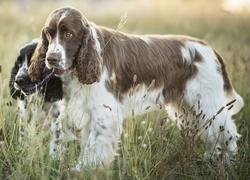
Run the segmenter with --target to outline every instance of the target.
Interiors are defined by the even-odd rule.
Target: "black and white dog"
[[[14,65],[12,69],[10,78],[9,83],[10,93],[12,97],[18,101],[18,106],[20,111],[19,114],[20,115],[19,140],[20,144],[22,142],[25,134],[25,128],[35,114],[39,112],[39,117],[44,116],[46,120],[52,119],[51,124],[51,133],[53,133],[56,140],[57,135],[57,131],[56,131],[55,127],[56,120],[60,113],[60,101],[63,95],[62,87],[62,83],[59,77],[52,77],[47,83],[40,88],[35,91],[27,91],[26,89],[35,85],[31,80],[28,74],[28,66],[29,68],[31,58],[36,48],[38,43],[38,39],[36,39],[25,45],[19,50],[19,53],[17,57]],[[53,143],[57,142],[55,139]],[[40,111],[40,107],[42,107]]]

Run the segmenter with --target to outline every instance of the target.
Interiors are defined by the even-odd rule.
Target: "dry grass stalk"
[[[213,121],[215,121],[217,116],[226,108],[229,110],[233,107],[233,103],[237,100],[232,100],[224,106],[220,108],[214,116],[208,120],[202,125],[200,125],[200,119],[204,120],[205,116],[206,116],[201,108],[200,101],[197,102],[197,106],[198,108],[197,112],[194,108],[195,108],[195,105],[192,105],[187,112],[184,107],[181,108],[183,112],[182,114],[178,115],[178,113],[176,111],[175,114],[176,122],[182,121],[181,122],[180,126],[181,130],[181,134],[186,137],[190,137],[195,138],[203,129],[206,130],[212,125]],[[182,106],[183,102],[184,93],[183,92],[182,97],[180,103],[180,107]],[[224,131],[224,127],[222,126],[220,126],[220,131]]]

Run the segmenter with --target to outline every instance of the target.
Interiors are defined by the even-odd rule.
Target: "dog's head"
[[[29,43],[24,45],[19,51],[18,55],[16,59],[13,67],[11,71],[11,77],[10,75],[9,85],[11,96],[16,99],[17,98],[23,99],[24,98],[24,94],[22,93],[23,89],[24,89],[28,87],[34,86],[34,84],[31,80],[28,74],[28,68],[30,64],[30,60],[32,55],[33,54],[38,43],[38,40],[33,40],[33,41]]]
[[[54,10],[48,17],[44,27],[41,32],[41,38],[37,49],[32,59],[32,63],[29,69],[29,73],[33,82],[42,80],[42,74],[46,71],[53,69],[57,69],[56,73],[59,76],[68,72],[74,68],[76,69],[79,81],[84,84],[91,84],[100,80],[100,71],[102,60],[100,54],[97,49],[97,46],[95,42],[95,36],[91,30],[91,24],[79,11],[74,8],[68,7],[58,9]]]
[[[35,86],[35,83],[31,81],[31,79],[28,73],[28,69],[30,65],[31,61],[31,58],[38,44],[38,39],[36,39],[26,44],[20,49],[17,57],[13,67],[11,71],[11,74],[9,82],[9,86],[11,95],[14,99],[19,98],[23,100],[25,95],[28,95],[34,92],[30,91],[26,91],[25,89],[30,87]],[[45,100],[50,101],[52,101],[57,100],[62,98],[62,84],[61,80],[57,77],[53,77],[47,84],[42,87],[42,92],[45,96]]]

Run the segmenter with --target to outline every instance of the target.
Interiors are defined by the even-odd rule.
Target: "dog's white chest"
[[[88,88],[85,88],[84,85],[79,84],[75,78],[73,81],[72,79],[66,87],[65,85],[64,92],[65,92],[64,97],[66,101],[66,107],[65,111],[66,111],[68,115],[68,119],[69,123],[75,127],[77,129],[82,129],[83,127],[88,125],[90,118],[89,108],[87,104],[89,99],[89,93]]]

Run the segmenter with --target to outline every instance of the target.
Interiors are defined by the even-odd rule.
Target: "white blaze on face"
[[[28,61],[27,56],[25,56],[25,60],[24,61],[21,65],[21,67],[20,67],[18,72],[17,75],[18,76],[23,75],[21,74],[26,74],[26,73],[28,69]]]
[[[29,75],[27,74],[28,72],[28,59],[26,55],[24,61],[20,62],[22,63],[20,67],[19,68],[18,72],[17,72],[15,80],[18,76],[19,77]],[[20,88],[15,81],[14,86],[17,90],[20,90]]]
[[[48,48],[48,52],[51,53],[60,53],[61,55],[61,59],[64,60],[66,59],[66,55],[65,50],[61,44],[60,43],[59,38],[59,34],[58,29],[56,35],[56,36],[52,42],[53,43],[49,44]]]
[[[60,39],[59,41],[60,36],[59,31],[60,26],[59,25],[62,20],[65,16],[65,12],[60,18],[57,25],[57,31],[55,36],[51,43],[52,44],[49,44],[47,53],[58,53],[62,56],[61,57],[59,64],[63,69],[67,69],[68,68],[66,64],[66,58],[67,60],[65,48],[60,44]],[[46,66],[48,62],[46,60]]]

